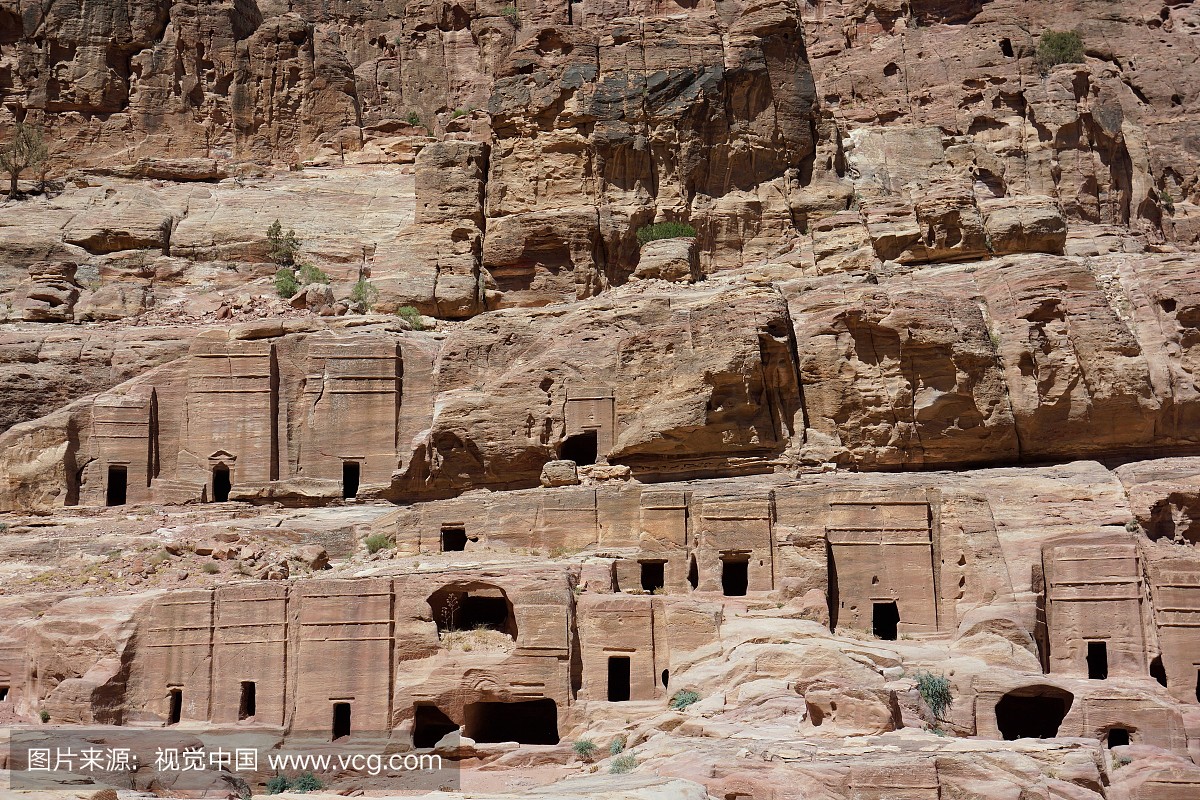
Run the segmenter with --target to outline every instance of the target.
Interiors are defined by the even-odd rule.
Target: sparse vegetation
[[[44,709],[39,712],[39,717],[42,723],[48,723],[51,717],[50,713]]]
[[[1173,215],[1175,211],[1174,200],[1169,191],[1164,187],[1159,193],[1160,201],[1161,205],[1168,213]]]
[[[378,299],[379,291],[372,283],[362,278],[360,278],[355,284],[351,291],[350,298],[353,302],[361,304],[365,311],[370,311]]]
[[[1040,69],[1044,72],[1048,71],[1055,66],[1068,63],[1082,63],[1084,59],[1084,51],[1082,38],[1076,31],[1059,31],[1047,30],[1042,33],[1039,41],[1035,58]]]
[[[277,774],[268,781],[266,785],[267,793],[272,795],[282,793],[288,791],[291,787],[291,781],[285,775]]]
[[[519,12],[516,6],[512,4],[508,4],[501,9],[501,14],[507,19],[519,28],[520,18]]]
[[[280,221],[276,219],[269,227],[266,234],[268,242],[270,258],[277,264],[283,267],[289,267],[293,266],[300,249],[301,244],[294,231],[290,229],[284,234]]]
[[[616,757],[611,761],[609,770],[610,774],[625,774],[634,770],[637,766],[637,759],[633,753],[626,753]]]
[[[409,323],[412,329],[416,331],[424,330],[424,326],[421,320],[421,314],[419,310],[410,305],[399,307],[396,312],[397,316]]]
[[[696,230],[689,224],[677,222],[661,222],[641,227],[636,234],[639,245],[643,246],[651,241],[664,239],[696,237]]]
[[[289,268],[284,267],[279,269],[276,273],[275,280],[275,286],[277,294],[281,297],[288,299],[294,296],[299,290],[300,286],[293,271]]]
[[[379,533],[370,535],[365,541],[365,545],[369,554],[374,554],[383,549],[390,548],[394,545],[391,540],[386,534]]]
[[[669,702],[669,707],[675,710],[683,710],[702,699],[697,692],[690,690],[680,690],[673,695]]]
[[[421,119],[419,115],[416,111],[410,111],[406,116],[406,121],[410,126],[417,127],[423,127]]]
[[[301,285],[320,284],[326,284],[330,283],[330,279],[328,275],[315,265],[305,263],[299,266],[298,271],[299,280]]]
[[[586,761],[590,761],[598,751],[598,747],[594,741],[585,738],[575,741],[571,747],[576,756]]]
[[[626,746],[626,738],[622,735],[617,735],[610,744],[609,749],[610,755],[614,756],[618,755],[624,751]]]
[[[1132,533],[1137,533],[1140,529],[1140,525],[1136,519],[1129,519],[1125,524],[1125,528],[1127,532]]]
[[[942,719],[944,714],[952,705],[953,701],[950,680],[944,676],[936,676],[926,671],[918,671],[916,675],[918,692],[936,719]]]
[[[207,561],[202,567],[203,572],[210,575],[220,573],[220,568],[214,561]]]
[[[297,793],[305,793],[319,791],[324,788],[324,784],[311,772],[304,772],[296,778],[291,787],[291,790]]]
[[[10,182],[9,199],[15,200],[18,194],[18,182],[21,174],[28,169],[39,169],[48,159],[48,151],[41,130],[35,126],[17,122],[11,140],[0,149],[0,167],[9,174]]]

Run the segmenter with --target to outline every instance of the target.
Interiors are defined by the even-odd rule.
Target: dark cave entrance
[[[168,718],[167,725],[173,725],[177,724],[182,720],[183,698],[182,688],[171,688],[168,694]]]
[[[342,481],[343,485],[342,492],[343,499],[348,499],[355,498],[358,492],[360,483],[361,465],[355,461],[343,461],[342,468]]]
[[[433,748],[444,736],[459,731],[459,726],[435,705],[424,704],[414,706],[413,746],[417,748]]]
[[[1086,658],[1088,669],[1088,678],[1095,680],[1104,680],[1108,678],[1108,664],[1107,645],[1105,641],[1088,641],[1087,646],[1087,654]]]
[[[109,465],[107,475],[106,506],[118,506],[125,505],[127,501],[127,466]]]
[[[722,591],[725,596],[746,596],[748,587],[748,574],[749,560],[748,556],[730,556],[722,558]]]
[[[256,686],[255,682],[249,681],[243,681],[240,685],[240,697],[238,719],[243,720],[251,719],[256,716]]]
[[[643,561],[639,562],[641,575],[640,576],[641,588],[645,591],[652,593],[665,588],[665,562],[659,561]]]
[[[230,472],[228,467],[224,465],[213,466],[212,475],[213,502],[224,502],[228,501],[230,492],[232,487]]]
[[[1130,730],[1125,728],[1116,727],[1109,730],[1106,737],[1106,743],[1108,747],[1126,746],[1130,744],[1131,740],[1131,734]]]
[[[900,620],[897,603],[893,601],[889,602],[877,602],[872,605],[872,629],[873,635],[882,640],[896,640],[898,635],[898,624]]]
[[[440,538],[441,542],[441,550],[444,552],[452,552],[465,551],[468,539],[465,527],[444,527],[441,532]]]
[[[480,702],[467,705],[465,709],[465,735],[479,743],[495,743],[512,741],[530,745],[551,745],[559,743],[556,703],[550,699],[511,702]]]
[[[1161,655],[1154,657],[1151,661],[1149,667],[1149,675],[1156,680],[1162,687],[1168,687],[1168,680],[1162,660]]]
[[[352,715],[351,704],[347,702],[338,702],[333,704],[332,715],[332,740],[336,740],[347,737],[351,734],[352,726]]]
[[[456,630],[469,630],[483,628],[500,631],[515,639],[518,632],[510,601],[501,588],[481,584],[464,586],[460,584],[444,587],[434,592],[427,600],[439,633]]]
[[[1005,740],[1015,740],[1021,738],[1052,738],[1057,736],[1059,728],[1073,701],[1073,694],[1056,687],[1042,685],[1012,690],[1001,698],[995,707],[997,726]]]
[[[630,687],[631,659],[627,656],[610,656],[608,660],[607,679],[607,699],[611,702],[621,702],[630,700],[631,691]]]
[[[590,430],[570,436],[561,443],[559,453],[559,459],[573,461],[579,466],[596,464],[598,454],[598,439],[596,430]]]
[[[694,554],[690,556],[687,580],[691,589],[696,590],[699,582],[697,561]]]

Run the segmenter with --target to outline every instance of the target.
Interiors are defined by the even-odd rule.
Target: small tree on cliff
[[[9,199],[15,199],[18,193],[18,179],[25,170],[39,167],[47,160],[48,152],[41,132],[37,127],[18,122],[11,139],[0,151],[0,167],[10,175]]]

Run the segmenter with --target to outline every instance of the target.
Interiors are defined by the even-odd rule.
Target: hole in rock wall
[[[630,658],[626,656],[609,656],[608,661],[607,699],[612,702],[621,702],[630,700]]]
[[[342,467],[342,480],[343,486],[342,495],[344,499],[356,498],[359,488],[361,467],[359,463],[354,461],[344,461]]]
[[[1000,40],[1000,47],[1003,55],[1010,58],[1014,56],[1014,51],[1010,40],[1006,38]]]
[[[661,682],[664,689],[668,689],[669,679],[669,670],[664,669],[661,674]]]
[[[1156,680],[1162,687],[1168,687],[1168,680],[1162,660],[1161,656],[1155,656],[1150,663],[1149,670],[1150,676]]]
[[[417,748],[433,748],[444,736],[459,731],[459,726],[436,706],[424,704],[414,706],[413,746]]]
[[[1197,677],[1195,695],[1198,702],[1200,702],[1200,670],[1197,670]]]
[[[1049,686],[1033,686],[1015,690],[1004,695],[995,707],[997,726],[1005,740],[1013,740],[1021,738],[1054,738],[1073,701],[1073,695],[1064,690]]]
[[[9,691],[9,686],[0,686],[0,702],[4,702],[7,699]]]
[[[466,529],[462,527],[447,527],[442,529],[441,534],[441,551],[448,552],[465,551],[466,545],[468,540]]]
[[[108,468],[106,494],[106,506],[118,506],[126,504],[127,498],[127,468],[123,466],[110,465]]]
[[[689,567],[687,577],[688,582],[691,589],[694,590],[698,587],[698,568],[695,555],[692,555],[689,560]]]
[[[470,704],[465,708],[465,735],[479,743],[494,743],[515,741],[521,744],[559,744],[556,703],[550,699],[513,702],[482,702]]]
[[[570,436],[560,444],[559,459],[574,461],[577,465],[591,465],[596,463],[598,453],[597,432],[592,430]]]
[[[1106,743],[1108,747],[1126,746],[1130,744],[1130,730],[1123,728],[1113,728],[1108,731],[1106,739]]]
[[[169,690],[168,699],[168,716],[167,725],[173,725],[177,724],[181,721],[183,706],[183,698],[182,689],[178,688]]]
[[[336,740],[350,735],[352,727],[352,715],[351,704],[346,702],[339,702],[333,704],[332,715],[332,739]]]
[[[503,590],[497,587],[484,585],[469,586],[453,585],[438,590],[428,598],[428,602],[439,633],[456,630],[462,631],[484,628],[503,632],[515,639],[517,635],[516,623],[511,604]]]
[[[665,588],[665,562],[639,562],[641,569],[641,588],[648,592],[653,592]]]
[[[240,685],[240,699],[238,717],[239,720],[245,720],[250,719],[256,716],[256,683],[249,681],[243,681]]]
[[[1107,645],[1105,641],[1092,641],[1087,643],[1087,654],[1086,658],[1088,669],[1088,678],[1096,680],[1105,680],[1108,676],[1108,668]]]
[[[877,638],[885,640],[896,640],[898,633],[898,624],[900,620],[897,604],[893,602],[881,602],[873,603],[872,618],[872,632]]]
[[[724,558],[722,562],[722,591],[725,596],[745,596],[748,588],[748,570],[749,562],[747,558]]]
[[[230,492],[232,487],[230,472],[227,466],[223,465],[216,465],[212,471],[212,492],[213,502],[224,502],[228,501]]]

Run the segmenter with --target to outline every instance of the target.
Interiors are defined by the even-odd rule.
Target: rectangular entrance
[[[127,501],[127,466],[109,465],[107,475],[106,506],[118,506],[125,505]]]
[[[614,702],[628,701],[630,697],[630,667],[631,659],[627,656],[609,656],[608,662],[607,700]]]

